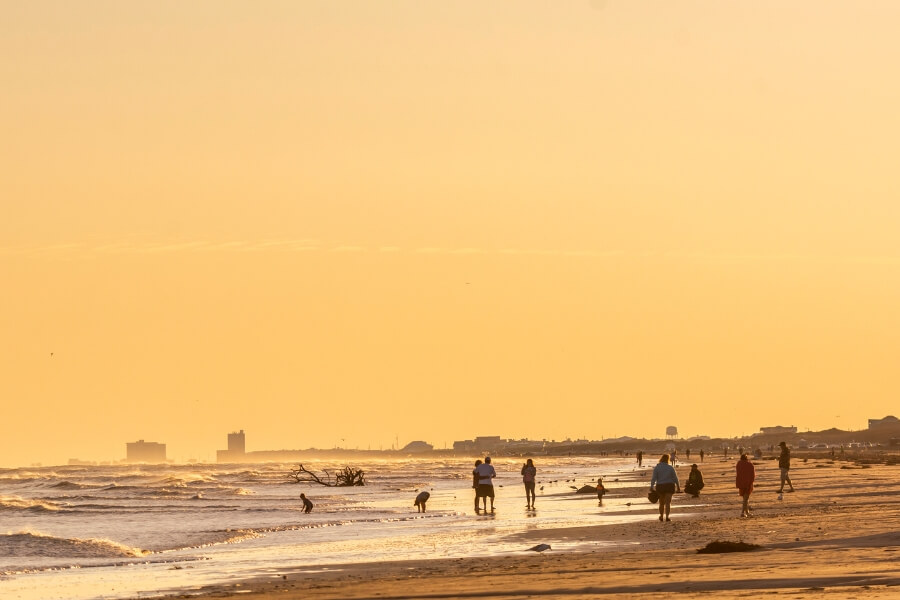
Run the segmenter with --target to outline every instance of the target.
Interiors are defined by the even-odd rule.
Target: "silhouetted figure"
[[[703,463],[704,459],[705,453],[704,449],[701,449],[699,454],[700,456],[701,464]]]
[[[426,509],[426,503],[430,497],[430,493],[427,491],[421,491],[416,497],[414,502],[414,506],[416,506],[419,512],[425,513]]]
[[[742,454],[736,465],[736,485],[743,500],[741,516],[742,518],[750,516],[750,512],[749,499],[753,489],[753,484],[755,480],[755,467],[748,459],[747,454]]]
[[[790,463],[790,451],[786,443],[783,441],[778,444],[782,449],[779,457],[780,481],[780,487],[777,493],[783,493],[785,482],[790,486],[789,492],[795,492],[793,485],[789,475]]]
[[[523,466],[521,472],[526,495],[527,508],[534,508],[535,496],[535,490],[536,468],[533,463],[533,459],[529,458]]]
[[[607,491],[602,481],[602,477],[598,476],[596,490],[597,488],[598,502],[598,506],[603,506],[603,496]]]
[[[674,467],[677,463],[677,449],[673,449],[671,453],[671,465]]]
[[[686,485],[684,489],[685,493],[689,494],[696,498],[699,497],[699,493],[705,485],[701,471],[699,469],[697,464],[692,464]]]
[[[670,458],[668,454],[662,455],[658,464],[654,467],[651,480],[650,489],[656,491],[659,497],[659,521],[670,521],[669,517],[671,500],[673,495],[676,491],[680,491],[680,485],[677,474],[673,466],[669,464]]]
[[[484,510],[487,511],[487,499],[490,498],[492,513],[494,509],[494,489],[492,481],[496,476],[496,472],[494,468],[491,464],[491,458],[485,456],[484,463],[474,468],[478,476],[478,494],[483,500],[484,506]]]
[[[480,465],[482,465],[482,461],[479,459],[477,459],[474,464],[475,468],[472,473],[473,478],[473,482],[472,487],[475,491],[475,508],[476,514],[480,509],[479,504],[479,500],[480,496],[478,487],[479,475],[477,470]]]
[[[310,513],[312,510],[314,505],[305,495],[304,493],[301,493],[300,496],[304,506],[304,513]]]
[[[638,451],[636,456],[637,462],[639,467],[642,467],[643,453],[642,451]]]
[[[691,452],[690,448],[687,448],[686,451],[686,459],[689,460],[690,460]]]

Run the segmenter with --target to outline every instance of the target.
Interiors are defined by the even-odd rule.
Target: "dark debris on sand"
[[[697,550],[697,553],[706,554],[737,552],[744,552],[757,550],[763,548],[760,545],[741,542],[719,541],[715,541],[709,543],[704,547]]]

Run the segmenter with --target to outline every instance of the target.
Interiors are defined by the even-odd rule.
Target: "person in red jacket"
[[[742,454],[736,465],[736,486],[743,499],[743,503],[741,517],[750,517],[749,499],[753,489],[753,484],[755,480],[755,467],[748,459],[747,454]]]

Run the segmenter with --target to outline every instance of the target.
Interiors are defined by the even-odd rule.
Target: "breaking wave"
[[[47,501],[29,499],[25,499],[17,497],[5,497],[0,499],[0,511],[18,511],[25,510],[33,512],[55,512],[59,511],[61,507],[54,503]]]
[[[44,557],[87,558],[118,558],[143,557],[151,552],[123,545],[110,540],[100,539],[61,538],[34,532],[22,532],[0,535],[0,556],[27,557],[25,556]]]

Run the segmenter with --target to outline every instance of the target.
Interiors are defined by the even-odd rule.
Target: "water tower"
[[[676,439],[678,436],[678,431],[676,426],[668,426],[666,429],[666,435],[667,439]]]

